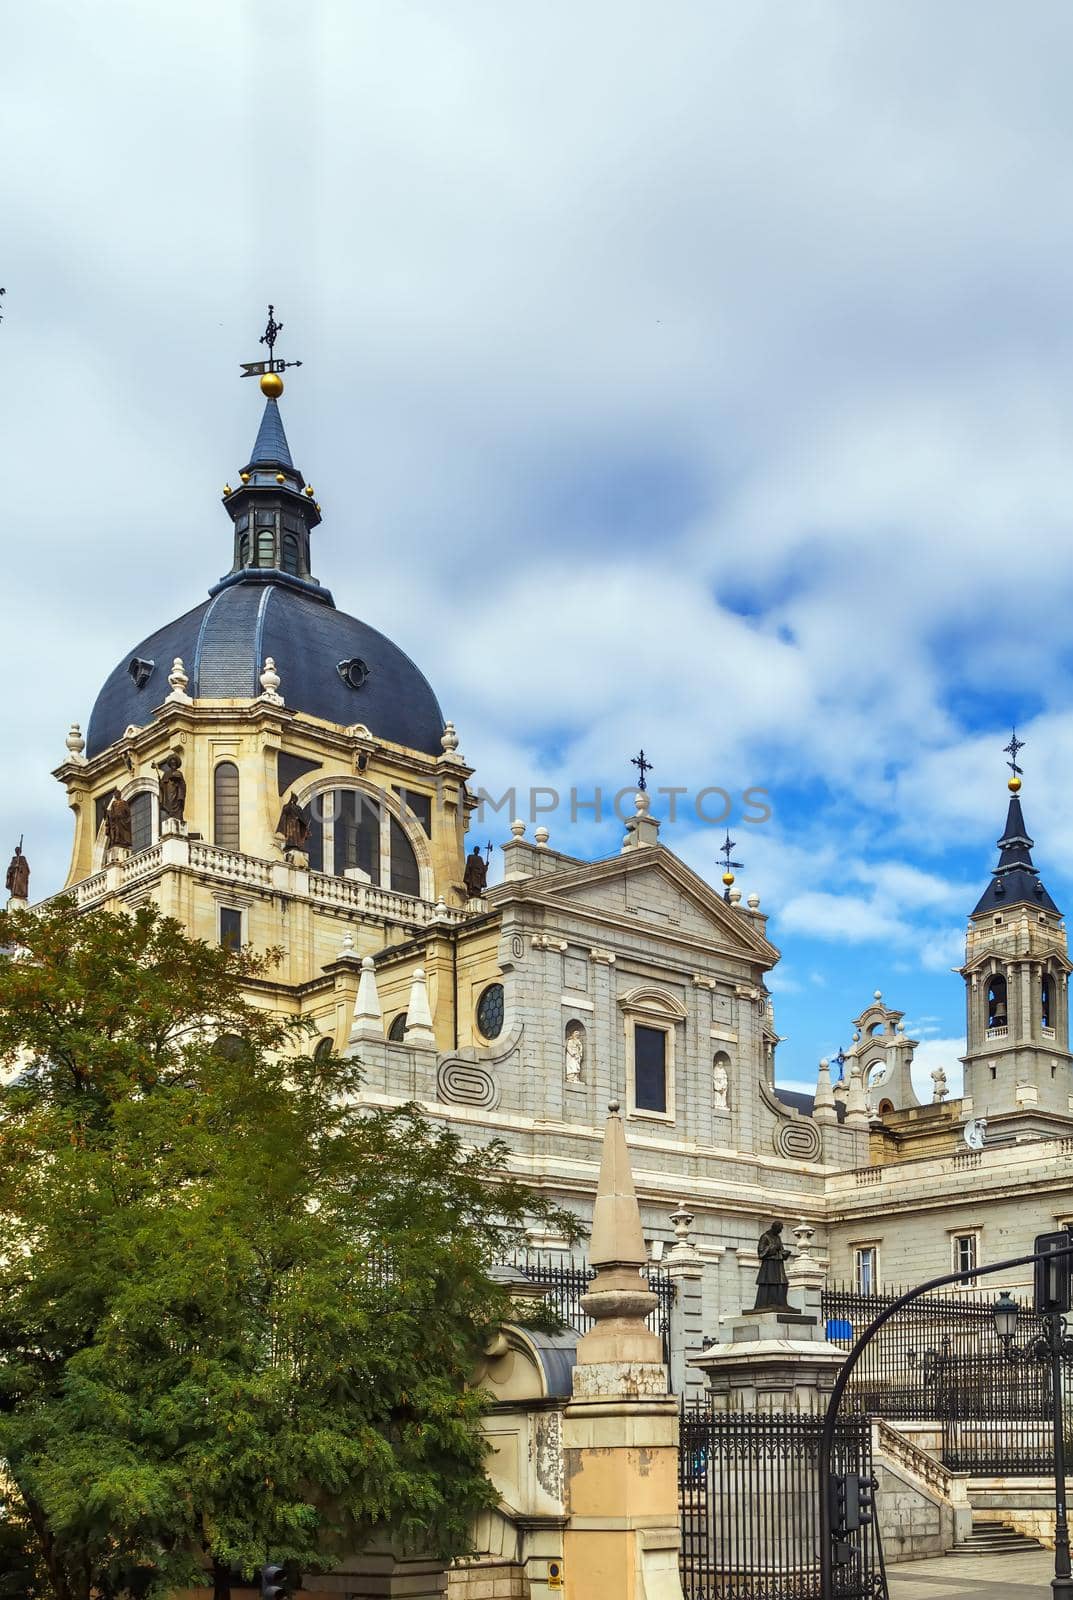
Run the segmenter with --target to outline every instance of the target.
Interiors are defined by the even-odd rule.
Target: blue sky
[[[283,402],[293,453],[325,506],[314,565],[340,602],[399,640],[429,675],[486,789],[620,787],[640,743],[657,762],[652,784],[767,788],[775,816],[761,827],[731,817],[745,892],[758,891],[784,958],[775,976],[782,1079],[807,1083],[878,986],[926,1045],[921,1062],[953,1064],[964,1025],[957,964],[965,920],[992,867],[1005,804],[1003,747],[1014,719],[1026,740],[1024,808],[1045,880],[1061,906],[1072,900],[1073,321],[1070,314],[1073,12],[1047,0],[1024,12],[984,0],[766,3],[407,3],[38,3],[6,29],[0,327],[7,562],[0,667],[6,776],[0,796],[0,839],[25,836],[40,894],[63,881],[70,836],[62,792],[48,774],[112,665],[155,625],[196,603],[229,563],[229,525],[217,496],[246,457],[260,408],[237,363],[254,358],[269,299],[286,325],[280,350],[304,360]],[[711,876],[722,828],[676,823],[664,840]],[[581,854],[617,849],[619,826],[577,826],[551,817],[553,844]]]

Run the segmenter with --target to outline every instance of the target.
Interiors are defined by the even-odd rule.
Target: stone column
[[[669,1356],[671,1387],[676,1395],[685,1395],[688,1385],[697,1381],[691,1370],[692,1358],[700,1353],[703,1343],[703,1317],[702,1294],[703,1262],[690,1237],[694,1217],[683,1200],[670,1218],[676,1234],[676,1243],[663,1259],[662,1266],[674,1285],[675,1295],[670,1315]]]
[[[644,1324],[656,1301],[640,1277],[646,1254],[619,1105],[613,1101],[606,1129],[590,1249],[597,1275],[582,1304],[595,1323],[578,1344],[572,1397],[564,1412],[563,1442],[568,1523],[564,1541],[564,1592],[576,1600],[683,1600],[678,1567],[680,1532],[678,1497],[678,1409],[669,1391],[658,1337]]]

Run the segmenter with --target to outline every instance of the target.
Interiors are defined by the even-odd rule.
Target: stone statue
[[[186,782],[181,772],[181,758],[176,754],[171,754],[161,763],[159,785],[161,818],[182,822],[184,818],[185,803],[187,788]]]
[[[464,885],[469,898],[479,898],[483,895],[487,882],[487,865],[478,846],[474,846],[466,861],[464,875]]]
[[[305,813],[292,792],[281,811],[276,830],[277,834],[282,835],[284,851],[303,851],[310,833],[310,823]]]
[[[713,1070],[713,1109],[724,1111],[729,1109],[728,1102],[729,1076],[726,1067],[721,1061],[716,1061]]]
[[[123,848],[130,849],[132,844],[132,825],[131,808],[116,788],[113,792],[104,816],[106,845],[110,848]]]
[[[30,871],[29,864],[22,852],[22,843],[21,838],[7,870],[6,879],[6,888],[13,899],[24,900],[28,898]]]
[[[565,1076],[568,1081],[577,1082],[581,1080],[585,1049],[583,1027],[577,1023],[570,1023],[566,1029],[565,1042]]]
[[[932,1070],[930,1075],[933,1083],[933,1103],[940,1103],[949,1096],[949,1092],[945,1070],[940,1066]]]
[[[783,1243],[781,1237],[783,1224],[779,1221],[773,1221],[769,1228],[762,1234],[758,1243],[760,1266],[757,1278],[757,1292],[754,1310],[788,1309],[788,1281],[784,1263],[793,1254]]]

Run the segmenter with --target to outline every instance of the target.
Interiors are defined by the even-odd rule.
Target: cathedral
[[[132,908],[149,899],[202,940],[281,952],[276,967],[248,983],[252,1002],[306,1021],[314,1048],[360,1057],[365,1100],[379,1106],[414,1100],[469,1140],[504,1139],[519,1176],[589,1217],[608,1104],[621,1105],[650,1256],[657,1261],[687,1238],[700,1285],[672,1362],[680,1386],[699,1382],[687,1359],[754,1295],[757,1237],[772,1218],[800,1228],[832,1278],[870,1290],[1017,1254],[1040,1232],[1073,1222],[1073,1089],[1065,925],[1036,868],[1022,810],[1016,740],[998,863],[969,919],[963,969],[968,1024],[963,1097],[952,1098],[939,1070],[930,1104],[917,1102],[903,1017],[877,994],[856,1019],[851,1050],[819,1066],[814,1097],[779,1090],[775,1018],[767,978],[779,958],[757,895],[743,899],[730,873],[713,888],[664,845],[641,778],[633,816],[599,860],[579,860],[555,849],[546,829],[515,821],[501,844],[502,879],[489,888],[485,856],[466,841],[475,802],[459,736],[418,665],[373,626],[344,612],[315,568],[321,505],[292,458],[281,409],[282,362],[259,363],[264,410],[249,459],[222,493],[231,528],[231,564],[198,606],[125,649],[56,771],[74,818],[67,891],[81,907]],[[27,895],[24,868],[7,879],[16,903]],[[563,1240],[533,1236],[535,1249],[564,1251]]]

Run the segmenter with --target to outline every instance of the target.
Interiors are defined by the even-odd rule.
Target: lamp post
[[[1063,1401],[1062,1360],[1073,1358],[1073,1339],[1068,1335],[1066,1318],[1057,1309],[1042,1313],[1042,1331],[1020,1348],[1014,1342],[1021,1307],[1005,1290],[991,1308],[995,1329],[1008,1358],[1050,1364],[1052,1417],[1054,1449],[1056,1518],[1055,1529],[1055,1576],[1052,1582],[1053,1600],[1073,1600],[1068,1521],[1067,1517]]]
[[[855,1342],[836,1378],[825,1413],[818,1454],[820,1549],[820,1600],[834,1600],[835,1543],[831,1511],[830,1482],[839,1407],[852,1374],[869,1343],[886,1323],[906,1306],[932,1290],[954,1283],[965,1282],[1032,1264],[1037,1270],[1037,1285],[1043,1269],[1052,1279],[1052,1289],[1047,1298],[1056,1298],[1053,1294],[1053,1274],[1064,1270],[1067,1284],[1073,1250],[1073,1239],[1067,1234],[1040,1236],[1051,1242],[1027,1255],[984,1266],[946,1274],[923,1283],[894,1299],[878,1314]],[[1056,1574],[1052,1588],[1056,1600],[1073,1600],[1073,1588],[1069,1576],[1068,1531],[1066,1532],[1065,1573],[1059,1571],[1059,1553],[1056,1548]],[[1056,1493],[1064,1528],[1066,1524],[1064,1474],[1064,1440],[1056,1433]],[[1060,1337],[1065,1338],[1064,1317],[1057,1311]],[[1011,1312],[1004,1304],[1001,1313],[1005,1323]],[[1063,1352],[1060,1347],[1056,1361],[1060,1362]]]

